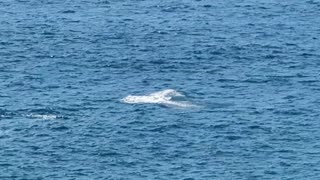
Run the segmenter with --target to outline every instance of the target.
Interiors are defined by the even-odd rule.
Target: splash
[[[47,115],[33,114],[28,114],[30,115],[25,115],[28,117],[38,119],[49,120],[53,120],[58,118],[58,116],[56,115]]]
[[[145,103],[154,104],[158,104],[170,106],[180,107],[185,108],[190,107],[194,107],[197,105],[194,105],[187,101],[181,101],[178,99],[183,99],[184,95],[177,91],[172,89],[168,89],[166,90],[165,90],[149,94],[149,95],[138,96],[130,95],[122,99],[122,102],[130,104],[141,104]]]

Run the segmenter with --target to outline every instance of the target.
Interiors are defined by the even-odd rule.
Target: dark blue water
[[[109,180],[143,179],[174,180],[245,179],[320,179],[320,77],[320,2],[316,0],[269,1],[241,0],[232,1],[188,0],[176,1],[116,0],[66,1],[36,0],[1,0],[0,6],[0,179],[9,180],[59,179],[74,180],[82,179]],[[160,104],[126,104],[121,99],[129,95],[146,95],[167,89],[173,89],[186,95],[186,99],[198,107],[173,107]]]

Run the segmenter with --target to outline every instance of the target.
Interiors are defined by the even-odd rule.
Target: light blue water
[[[289,2],[244,0],[228,1],[191,0],[173,1],[166,0],[158,1],[131,0],[125,1],[83,1],[51,1],[19,0],[13,1],[5,0],[0,3],[0,179],[10,180],[59,179],[108,179],[112,180],[139,179],[187,180],[234,179],[320,179],[320,125],[319,121],[320,95],[320,25],[320,2],[315,0],[293,0]],[[181,98],[169,97],[168,101],[140,100],[147,95],[149,99],[151,93],[172,89],[185,96]],[[122,100],[130,95],[141,98],[133,103]],[[188,103],[196,106],[178,107],[167,102]]]

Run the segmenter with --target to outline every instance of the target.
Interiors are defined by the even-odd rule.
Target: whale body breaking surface
[[[183,94],[175,90],[171,89],[165,89],[167,90],[160,91],[146,95],[139,96],[135,95],[129,95],[121,100],[122,102],[130,104],[157,104],[171,106],[186,108],[189,107],[193,107],[197,106],[187,101],[174,100],[177,99],[185,97]]]

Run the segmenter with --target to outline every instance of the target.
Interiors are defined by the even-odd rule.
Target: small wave
[[[168,89],[161,91],[149,94],[150,95],[135,96],[137,95],[129,95],[121,100],[122,102],[130,104],[142,104],[146,103],[153,104],[158,104],[170,106],[181,107],[185,108],[189,107],[193,107],[197,106],[191,103],[187,101],[180,100],[178,99],[183,99],[183,97],[186,97],[181,93],[176,91],[176,90],[171,89]]]

